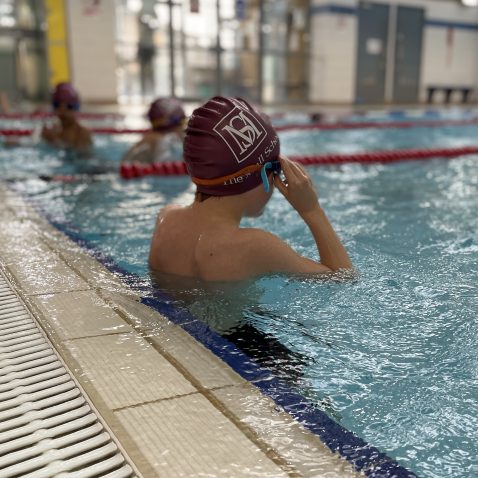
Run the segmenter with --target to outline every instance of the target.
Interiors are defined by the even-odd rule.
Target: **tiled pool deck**
[[[139,296],[86,252],[43,219],[17,194],[0,182],[0,267],[15,290],[41,325],[79,383],[117,438],[126,452],[144,477],[327,477],[359,477],[350,464],[324,446],[318,437],[305,429],[266,397],[176,324],[139,302]]]

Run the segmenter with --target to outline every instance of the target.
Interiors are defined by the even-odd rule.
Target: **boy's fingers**
[[[290,169],[290,160],[284,156],[279,156],[279,162],[280,160],[282,170],[285,172]]]
[[[281,164],[281,168],[286,180],[290,180],[289,179],[292,175],[290,168],[290,160],[283,156],[279,156],[279,160]]]
[[[289,162],[289,169],[291,178],[293,176],[298,179],[302,180],[307,179],[309,179],[309,176],[305,170],[305,168],[299,163],[294,161],[288,160]]]
[[[274,184],[277,189],[285,196],[287,195],[287,187],[283,182],[278,175],[274,175]]]
[[[284,174],[288,180],[292,180],[301,176],[301,171],[297,169],[297,164],[294,162],[285,157],[281,157],[281,166],[284,173]]]
[[[295,163],[300,171],[305,175],[307,176],[307,174],[303,165],[299,163]]]
[[[299,164],[294,162],[291,162],[290,168],[290,172],[289,176],[296,182],[301,181],[305,178],[307,177],[305,173],[301,168]]]

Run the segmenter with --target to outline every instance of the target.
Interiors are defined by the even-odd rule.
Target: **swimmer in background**
[[[4,142],[5,147],[34,146],[39,144],[42,139],[52,145],[62,149],[69,149],[84,154],[89,153],[92,146],[92,139],[89,130],[80,124],[77,119],[76,114],[80,107],[80,99],[78,94],[70,83],[58,83],[52,94],[51,101],[54,112],[60,123],[49,126],[41,126],[41,123],[35,128],[30,136],[24,137],[15,137],[7,138]]]
[[[350,258],[320,205],[314,186],[302,166],[280,155],[279,139],[269,120],[244,100],[232,98],[214,97],[192,113],[186,129],[184,143],[184,157],[192,182],[196,184],[196,194],[193,203],[187,206],[168,205],[159,212],[150,250],[149,265],[154,272],[210,281],[237,281],[275,273],[318,275],[329,274],[336,271],[353,269]],[[320,262],[301,256],[277,236],[260,229],[239,227],[243,217],[257,217],[261,215],[275,187],[298,213],[314,238],[320,257]]]
[[[71,149],[83,154],[89,153],[92,147],[92,139],[90,131],[79,123],[76,113],[80,108],[80,99],[79,95],[75,89],[70,83],[64,82],[57,84],[52,94],[51,101],[54,112],[60,122],[52,126],[44,126],[41,132],[41,138],[50,144],[59,148],[66,149]]]
[[[121,162],[122,165],[135,163],[142,164],[149,164],[167,161],[177,161],[182,160],[182,147],[184,135],[184,126],[186,115],[180,102],[174,98],[159,98],[151,104],[147,115],[152,127],[149,131],[145,133],[142,139],[131,147],[125,154]]]

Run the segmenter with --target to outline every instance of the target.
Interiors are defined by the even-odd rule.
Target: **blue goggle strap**
[[[260,172],[265,192],[267,193],[270,191],[270,187],[269,180],[267,175],[267,171],[269,168],[273,172],[279,174],[281,170],[280,162],[279,161],[276,161],[272,162],[266,162],[261,169],[261,172]]]

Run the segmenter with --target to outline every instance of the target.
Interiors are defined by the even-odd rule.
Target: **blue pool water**
[[[177,284],[163,281],[162,286],[193,314],[240,347],[262,365],[267,366],[330,417],[422,477],[472,478],[478,475],[478,211],[478,155],[448,160],[435,160],[364,166],[355,164],[309,169],[324,207],[345,244],[360,275],[352,282],[304,280],[273,276],[231,287],[195,285],[189,292]],[[4,178],[22,178],[14,186],[32,199],[57,222],[65,225],[115,260],[123,268],[140,276],[142,287],[151,283],[146,262],[155,216],[160,207],[172,201],[188,203],[194,194],[187,177],[145,178],[138,181],[122,181],[115,173],[118,160],[132,138],[100,138],[97,142],[97,157],[87,164],[46,149],[0,150],[0,172]],[[446,147],[476,144],[478,126],[453,128],[280,133],[285,154],[305,154],[419,147]],[[298,216],[276,191],[263,217],[243,224],[269,229],[308,257],[318,258],[313,240]],[[41,181],[35,175],[69,174],[77,171],[102,173],[73,182]]]

